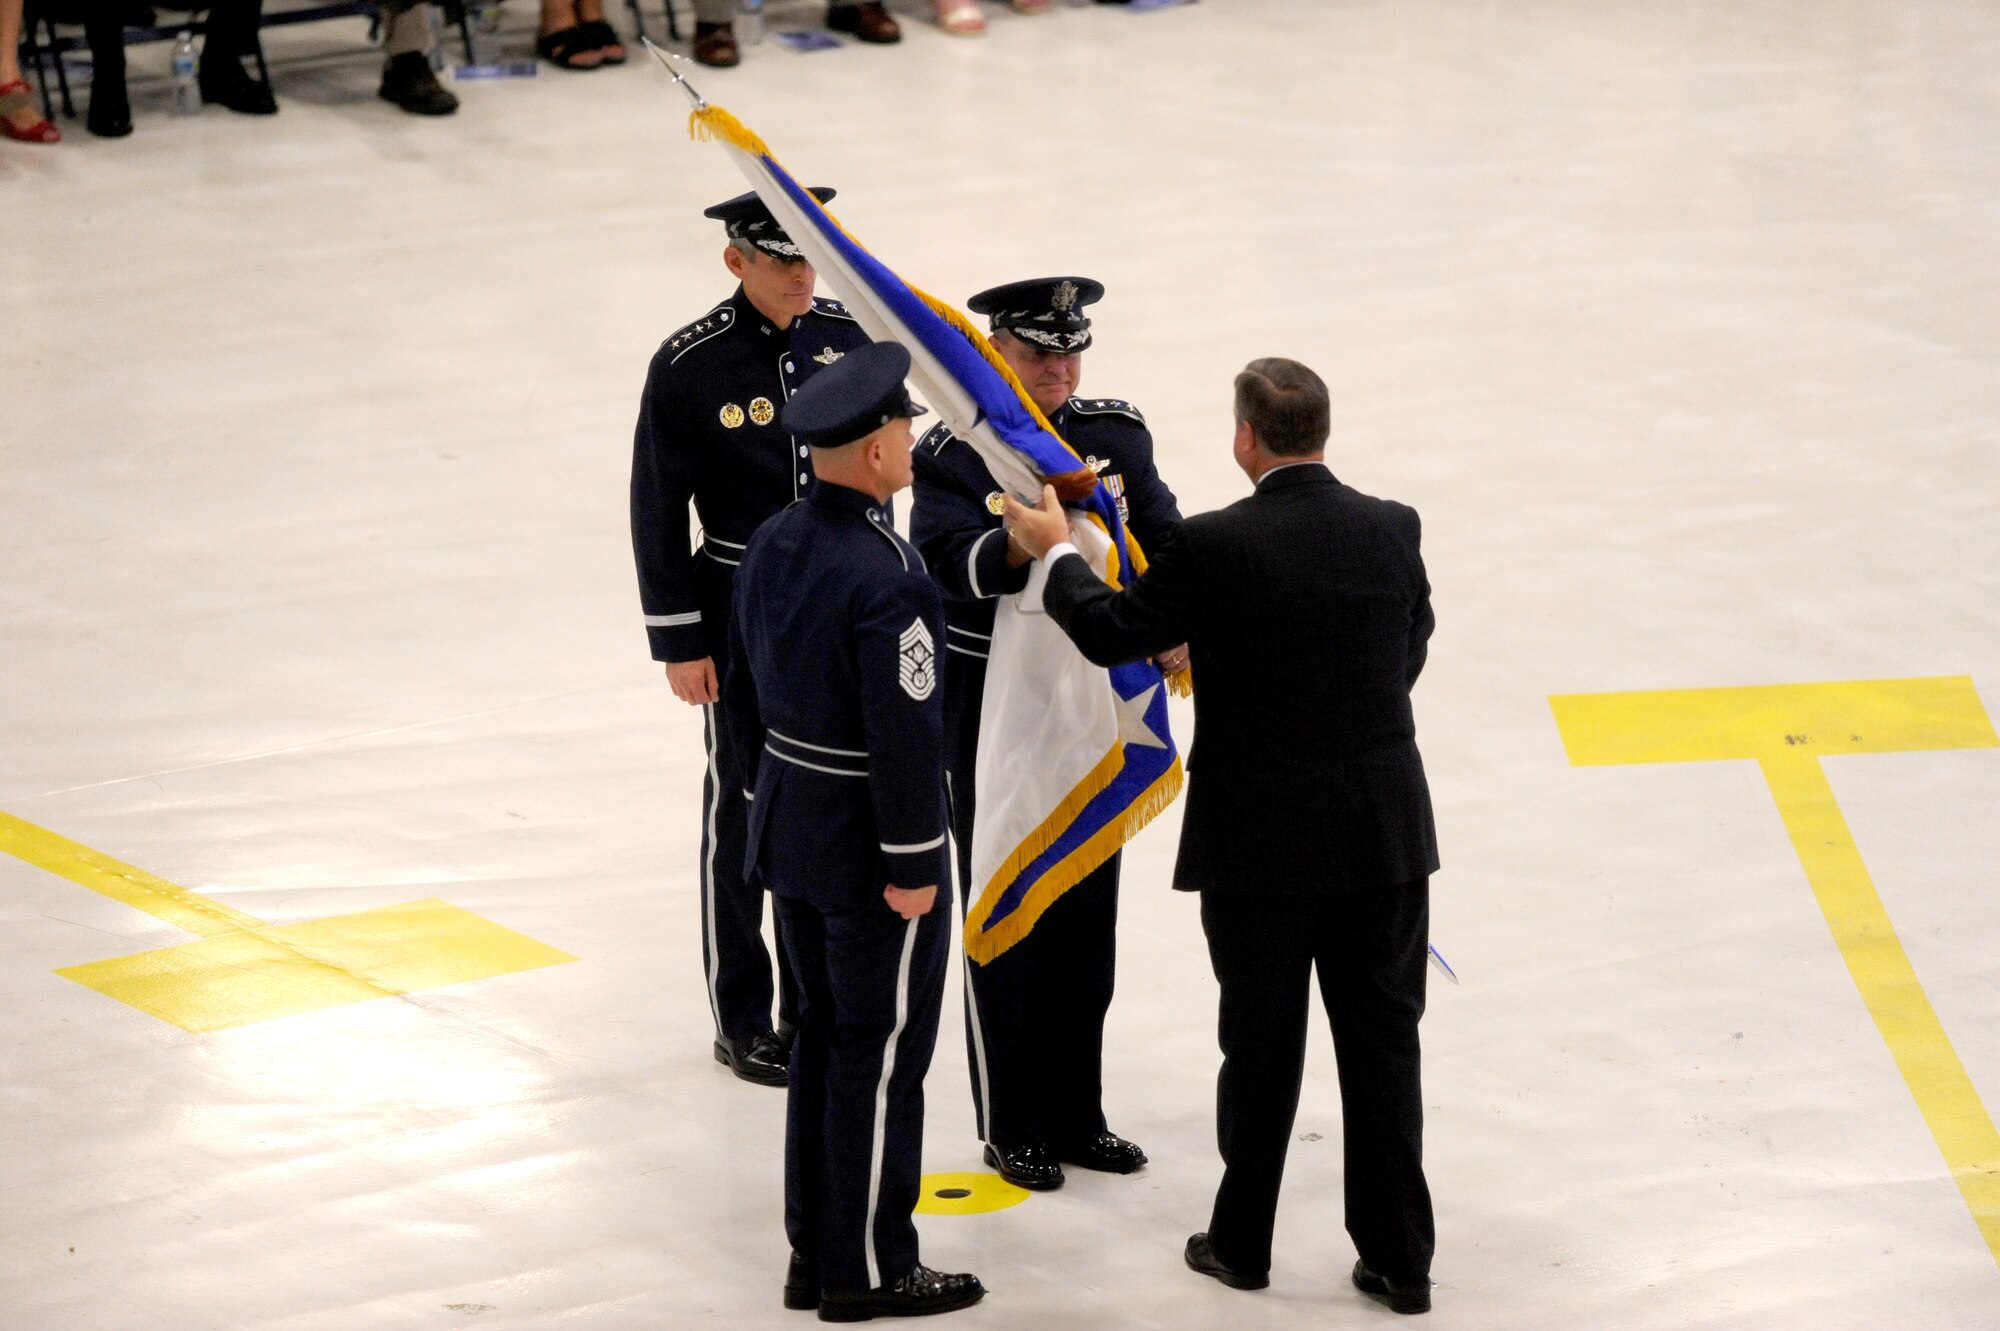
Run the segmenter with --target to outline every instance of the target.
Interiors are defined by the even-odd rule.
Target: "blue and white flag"
[[[1004,598],[998,608],[983,705],[975,794],[977,813],[965,930],[965,949],[975,961],[987,963],[1025,935],[1050,904],[1118,850],[1178,794],[1183,774],[1167,721],[1168,682],[1150,662],[1104,669],[1089,664],[1041,609],[1039,574],[1021,595]],[[724,143],[761,200],[874,340],[898,341],[912,353],[912,384],[958,436],[975,448],[998,483],[1030,505],[1039,500],[1044,480],[1054,483],[1069,505],[1076,544],[1114,587],[1144,569],[1144,552],[1124,528],[1115,503],[1074,451],[1057,434],[985,337],[956,310],[909,285],[860,245],[776,160],[764,143],[725,110],[698,100],[691,132]]]

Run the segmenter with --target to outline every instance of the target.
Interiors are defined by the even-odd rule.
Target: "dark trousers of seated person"
[[[125,5],[98,0],[83,5],[85,34],[92,56],[92,97],[113,88],[122,96],[125,82],[124,32],[127,14]],[[203,60],[227,57],[239,59],[253,51],[261,21],[262,0],[225,0],[207,7]]]
[[[1346,1225],[1360,1257],[1372,1271],[1392,1279],[1415,1281],[1428,1276],[1435,1244],[1431,1202],[1422,1166],[1422,1104],[1418,1024],[1424,1010],[1428,935],[1428,882],[1424,881],[1310,898],[1245,897],[1211,891],[1202,893],[1202,920],[1220,989],[1220,1041],[1224,1060],[1218,1080],[1218,1142],[1225,1166],[1208,1231],[1216,1253],[1233,1271],[1264,1272],[1270,1265],[1275,1213],[1300,1093],[1314,969],[1333,1034],[1341,1092]]]

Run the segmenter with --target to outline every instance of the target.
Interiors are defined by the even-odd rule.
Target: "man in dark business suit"
[[[1254,361],[1235,379],[1235,460],[1257,486],[1252,497],[1186,521],[1137,581],[1115,593],[1075,554],[1051,489],[1036,509],[1008,502],[1009,532],[1047,570],[1042,602],[1088,659],[1103,665],[1140,659],[1187,642],[1195,671],[1196,726],[1175,888],[1202,893],[1202,920],[1220,990],[1218,1140],[1225,1167],[1208,1230],[1189,1238],[1187,1264],[1237,1289],[1267,1286],[1275,1208],[1301,1084],[1313,968],[1334,1032],[1343,1106],[1346,1222],[1359,1254],[1353,1283],[1399,1312],[1427,1311],[1435,1229],[1423,1170],[1418,1025],[1425,1001],[1429,874],[1438,867],[1430,797],[1415,739],[1409,692],[1422,667],[1433,623],[1415,510],[1343,486],[1323,463],[1331,410],[1325,385],[1307,366],[1277,358]]]

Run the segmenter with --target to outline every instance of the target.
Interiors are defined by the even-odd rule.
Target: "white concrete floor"
[[[905,0],[906,45],[795,56],[768,44],[701,82],[807,179],[839,185],[842,220],[910,280],[949,298],[1019,276],[1074,270],[1107,282],[1085,388],[1145,407],[1166,476],[1192,511],[1244,492],[1226,457],[1229,377],[1253,355],[1288,354],[1318,367],[1336,393],[1335,471],[1421,509],[1440,625],[1417,705],[1444,838],[1434,935],[1465,983],[1434,988],[1426,1035],[1440,1329],[1987,1328],[2000,1325],[2000,1270],[1860,995],[1753,763],[1571,767],[1550,695],[1955,675],[2000,699],[2000,103],[2000,10],[1948,0],[1213,1],[1144,15],[1091,5],[1026,20],[990,3],[987,40],[947,40]],[[700,729],[647,660],[627,547],[625,483],[636,394],[657,341],[729,290],[705,205],[742,188],[722,150],[686,140],[683,102],[651,67],[463,85],[460,116],[424,123],[382,105],[358,22],[274,35],[280,116],[168,118],[163,48],[135,54],[137,135],[0,151],[0,810],[277,926],[440,897],[578,960],[195,1035],[52,972],[193,939],[172,923],[0,854],[0,1326],[9,1331],[797,1326],[778,1306],[781,1096],[731,1080],[710,1059],[694,902]],[[1164,890],[1178,818],[1171,812],[1129,852],[1107,1082],[1112,1118],[1156,1163],[984,1216],[924,1220],[926,1259],[990,1283],[968,1328],[1370,1327],[1388,1315],[1347,1288],[1331,1054],[1317,1034],[1268,1293],[1231,1293],[1179,1265],[1212,1189],[1213,994],[1192,901]],[[2000,1106],[2000,749],[1829,757],[1831,783],[1922,986],[1985,1106]],[[932,1075],[927,1169],[979,1168],[951,1020]],[[524,49],[533,17],[514,0],[506,40]]]

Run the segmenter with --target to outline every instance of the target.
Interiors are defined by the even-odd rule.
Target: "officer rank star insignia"
[[[733,403],[727,403],[721,409],[719,414],[721,422],[725,428],[733,429],[739,427],[743,424],[745,417],[742,407]]]
[[[994,491],[987,496],[984,502],[988,512],[996,516],[1005,514],[1005,497],[1002,491]]]
[[[830,346],[826,346],[821,353],[812,357],[814,361],[822,365],[830,365],[843,358],[844,353],[835,350]]]
[[[752,400],[749,405],[749,417],[757,426],[769,425],[775,417],[775,410],[771,400],[761,396]]]
[[[916,618],[899,637],[899,684],[907,695],[917,702],[923,702],[931,696],[936,684],[935,651],[933,637],[921,618]]]

